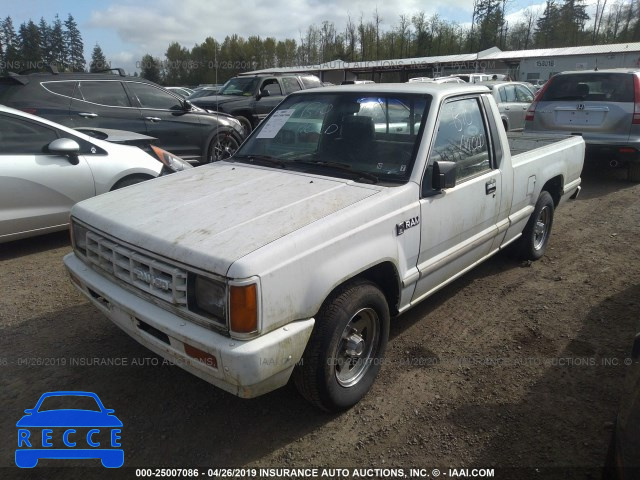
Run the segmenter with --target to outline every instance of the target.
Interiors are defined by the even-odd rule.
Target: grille
[[[86,239],[86,256],[91,263],[131,285],[154,296],[178,306],[187,307],[187,272],[181,269],[148,257],[105,238],[93,232],[87,232]]]

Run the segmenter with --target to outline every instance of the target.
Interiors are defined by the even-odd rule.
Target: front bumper
[[[286,385],[295,365],[301,358],[315,322],[314,318],[297,321],[250,340],[235,340],[188,321],[147,301],[96,272],[71,252],[63,258],[65,265],[71,275],[72,283],[102,312],[114,323],[144,346],[187,371],[228,392],[244,398],[255,397]],[[185,353],[185,344],[215,357],[216,362],[202,361]]]

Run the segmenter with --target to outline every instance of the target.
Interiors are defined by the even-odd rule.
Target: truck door
[[[420,220],[421,236],[418,269],[420,274],[413,300],[417,300],[452,280],[477,263],[489,254],[498,231],[497,224],[502,186],[502,177],[492,150],[490,130],[483,106],[479,96],[465,96],[448,99],[442,105],[438,114],[437,126],[430,150],[427,168],[422,181],[420,206],[421,216]],[[432,184],[433,164],[437,161],[455,162],[456,182],[454,187],[434,191]]]

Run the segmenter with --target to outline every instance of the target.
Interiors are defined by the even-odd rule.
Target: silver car
[[[137,147],[117,144],[97,139],[34,115],[0,105],[0,230],[0,243],[68,228],[70,208],[78,201],[145,180],[155,178],[167,169],[166,157],[161,162]],[[172,156],[167,152],[153,147],[155,155]],[[183,160],[172,158],[173,163]]]
[[[525,83],[517,82],[491,81],[493,82],[483,82],[482,84],[490,88],[495,101],[498,105],[499,110],[504,127],[506,131],[517,130],[522,130],[524,127],[526,113],[534,98],[534,92]]]
[[[587,157],[605,159],[613,166],[627,166],[629,181],[640,181],[640,69],[610,69],[610,70],[563,72],[549,79],[538,93],[536,100],[527,113],[525,131],[562,133],[582,135],[587,145]]]

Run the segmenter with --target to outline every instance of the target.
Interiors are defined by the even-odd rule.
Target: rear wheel
[[[207,159],[208,159],[208,163],[223,160],[232,156],[239,147],[239,143],[231,133],[225,133],[217,133],[212,140],[209,147]]]
[[[313,404],[326,411],[340,411],[351,407],[363,398],[372,385],[380,369],[389,334],[389,311],[385,296],[373,283],[366,281],[358,281],[345,286],[326,301],[316,319],[316,324],[300,364],[294,373],[294,381],[300,393]]]
[[[548,192],[542,191],[538,199],[534,210],[528,222],[523,231],[522,235],[517,244],[518,252],[518,256],[524,260],[536,260],[542,257],[546,250],[550,236],[553,221],[554,209],[554,204],[553,199]]]

